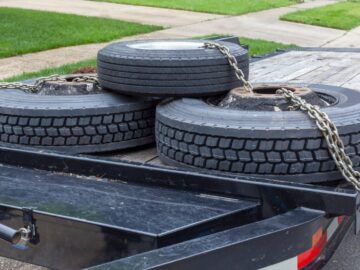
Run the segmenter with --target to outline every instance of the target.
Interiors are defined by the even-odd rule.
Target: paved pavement
[[[10,259],[2,257],[0,257],[0,269],[3,270],[47,270],[47,269],[42,267],[24,263],[19,261],[17,261]]]
[[[161,8],[146,7],[126,5],[82,0],[33,0],[0,0],[0,7],[13,7],[46,11],[50,11],[74,14],[88,16],[102,17],[156,25],[167,27],[171,27],[191,24],[203,21],[225,17],[222,15],[211,14],[177,10],[172,10]]]
[[[360,46],[360,27],[358,27],[344,34],[344,35],[329,42],[322,47],[350,47],[359,48]]]
[[[301,46],[311,46],[318,47],[343,36],[346,32],[341,30],[331,29],[315,26],[282,21],[278,20],[280,16],[297,10],[334,3],[331,1],[317,0],[317,1],[291,6],[252,13],[239,16],[226,17],[179,27],[168,29],[162,31],[170,34],[185,33],[190,36],[195,36],[204,35],[212,33],[222,33],[253,38],[257,38],[285,43],[286,44],[295,44]]]
[[[0,59],[0,80],[6,78],[26,72],[31,72],[51,67],[59,66],[70,63],[74,63],[83,60],[95,58],[99,50],[110,43],[99,43],[95,44],[91,44],[67,47],[49,50],[36,53],[32,53],[23,55]],[[133,36],[121,39],[123,40],[142,39],[152,39],[175,38],[186,38],[187,36],[180,33],[169,34],[159,31],[151,33]]]
[[[360,234],[355,236],[353,227],[351,228],[345,237],[345,238],[331,259],[323,269],[324,270],[360,270]]]
[[[294,11],[331,4],[336,0],[315,0],[291,6],[252,13],[239,16],[228,16],[148,7],[134,6],[79,0],[0,0],[0,6],[17,7],[70,13],[128,20],[143,23],[162,25],[170,28],[144,35],[130,37],[130,39],[147,38],[184,38],[212,34],[228,34],[253,38],[258,38],[303,46],[352,47],[360,45],[360,27],[349,32],[345,31],[282,21],[278,20],[281,15]],[[108,43],[102,43],[61,48],[47,51],[0,59],[0,80],[24,72],[30,72],[71,62],[76,62],[86,59],[95,58],[98,50]]]

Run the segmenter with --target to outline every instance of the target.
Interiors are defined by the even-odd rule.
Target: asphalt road
[[[354,235],[354,228],[351,228],[348,232],[344,239],[331,259],[323,269],[324,270],[360,270],[360,235]]]
[[[24,263],[19,261],[16,261],[11,259],[0,257],[0,270],[48,270],[45,268],[41,268],[43,267],[36,266],[29,264]]]

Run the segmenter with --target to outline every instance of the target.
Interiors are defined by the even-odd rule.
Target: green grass
[[[355,27],[360,25],[360,0],[355,1],[338,3],[322,7],[305,10],[287,14],[281,17],[282,20],[285,20],[295,22],[320,26],[332,28],[345,30],[349,30]]]
[[[68,64],[57,67],[44,69],[37,72],[30,72],[24,73],[19,75],[4,79],[3,81],[13,82],[16,81],[20,81],[28,79],[33,78],[48,76],[55,74],[63,75],[64,74],[70,74],[79,69],[85,67],[94,67],[96,66],[96,62],[95,58],[90,60],[86,60],[75,63]]]
[[[158,7],[174,9],[187,10],[201,12],[222,14],[233,15],[238,15],[253,12],[274,8],[278,7],[287,6],[298,2],[295,0],[94,0],[96,1],[100,1],[125,4]]]
[[[21,54],[74,45],[104,42],[136,34],[150,32],[162,28],[155,26],[145,25],[116,20],[56,13],[10,8],[0,8],[0,58],[8,57]]]
[[[248,45],[249,47],[249,54],[250,56],[261,55],[271,53],[277,50],[278,49],[286,49],[296,47],[296,46],[291,44],[289,45],[276,42],[269,41],[258,39],[253,39],[245,38],[241,37],[240,40],[241,44]]]
[[[96,67],[96,62],[95,58],[90,60],[87,60],[75,63],[65,65],[58,67],[46,69],[41,70],[37,72],[26,73],[5,79],[4,81],[9,81],[9,82],[25,80],[31,78],[41,77],[45,76],[49,76],[55,74],[70,74],[79,69],[85,67]],[[288,48],[295,47],[294,45],[287,45],[279,43],[268,41],[256,39],[242,38],[241,36],[240,40],[242,44],[245,44],[250,46],[249,54],[250,56],[266,54],[273,52],[277,49],[284,49]]]
[[[262,55],[271,53],[277,50],[278,49],[285,49],[297,47],[295,45],[291,44],[284,44],[276,42],[259,39],[254,39],[242,37],[239,38],[241,44],[250,46],[249,47],[249,56],[251,56]],[[212,35],[208,35],[195,37],[197,39],[203,39],[216,37],[221,36],[218,34],[210,34]]]

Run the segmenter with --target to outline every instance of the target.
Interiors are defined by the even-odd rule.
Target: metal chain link
[[[83,75],[81,74],[77,75],[52,75],[47,77],[43,77],[36,80],[34,84],[21,83],[17,82],[0,82],[0,89],[14,89],[27,90],[33,92],[31,93],[35,93],[39,92],[44,83],[49,82],[67,82],[65,81],[74,82],[84,82],[93,83],[96,87],[100,88],[100,87],[97,75],[85,74]]]
[[[314,119],[317,126],[321,132],[327,143],[329,151],[337,167],[345,179],[349,182],[360,192],[360,173],[353,168],[353,164],[350,158],[346,153],[344,145],[335,125],[329,118],[327,114],[321,111],[319,107],[309,104],[303,99],[297,96],[290,90],[282,87],[275,92],[282,95],[292,104],[291,109],[299,109],[307,113],[311,119]],[[253,87],[251,83],[246,80],[244,74],[239,68],[235,57],[230,52],[229,48],[218,43],[206,42],[204,46],[206,48],[216,48],[227,57],[229,64],[234,68],[237,78],[243,82],[245,87],[249,92],[253,92]]]
[[[14,83],[0,82],[0,89],[15,89],[26,90],[30,90],[32,92],[36,92],[36,85],[32,85],[23,83],[15,82]]]
[[[333,122],[329,119],[328,115],[320,110],[317,106],[312,105],[308,103],[303,99],[297,96],[291,91],[282,87],[281,89],[277,90],[277,94],[282,94],[294,107],[299,109],[307,113],[310,118],[314,119],[317,126],[321,132],[327,143],[329,151],[337,167],[340,171],[345,179],[349,182],[360,192],[360,173],[353,168],[353,164],[349,156],[346,154],[344,145],[340,137],[337,129]]]
[[[231,53],[229,48],[225,46],[218,43],[212,42],[205,42],[204,45],[205,48],[213,49],[217,49],[224,55],[225,55],[231,67],[234,69],[236,77],[243,82],[244,86],[247,91],[252,93],[253,91],[253,87],[251,83],[247,80],[246,79],[244,74],[242,70],[239,68],[237,60]]]

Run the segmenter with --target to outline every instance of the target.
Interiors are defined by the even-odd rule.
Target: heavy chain
[[[251,83],[247,80],[246,79],[244,74],[242,70],[239,68],[237,60],[231,53],[229,48],[225,46],[218,43],[212,42],[205,42],[204,45],[205,48],[214,49],[218,49],[222,54],[226,56],[228,62],[233,69],[234,69],[236,77],[241,81],[242,81],[244,87],[247,91],[252,93],[253,91],[253,87]]]
[[[327,143],[328,149],[337,167],[345,179],[349,182],[360,192],[360,173],[353,168],[353,164],[349,156],[346,154],[344,145],[336,127],[333,122],[329,119],[328,115],[320,110],[317,106],[312,105],[308,103],[303,99],[297,96],[290,90],[285,88],[277,89],[277,93],[283,95],[291,104],[291,108],[299,109],[307,113],[311,119],[314,119],[317,126],[321,132]],[[253,92],[253,87],[251,83],[246,80],[243,72],[239,68],[235,57],[230,52],[229,48],[221,44],[210,42],[206,42],[204,46],[206,48],[217,48],[222,54],[226,56],[229,63],[233,68],[238,79],[244,83],[244,87],[250,92]]]
[[[4,82],[0,82],[0,89],[17,89],[31,91],[29,92],[35,93],[39,92],[44,83],[49,82],[85,82],[92,83],[96,86],[94,87],[99,87],[99,84],[97,75],[85,74],[80,74],[76,75],[52,75],[47,77],[43,77],[36,80],[34,84],[21,83],[17,82],[12,83]]]
[[[37,87],[36,86],[36,85],[27,84],[23,83],[13,82],[15,83],[0,82],[0,89],[13,89],[28,90],[32,92],[36,92]]]
[[[307,113],[310,118],[314,119],[317,126],[321,132],[327,143],[329,151],[337,167],[340,171],[345,179],[349,182],[360,192],[360,173],[353,168],[353,164],[349,156],[346,154],[344,145],[340,137],[337,129],[333,122],[329,119],[328,115],[320,110],[317,106],[312,105],[308,103],[303,99],[297,96],[291,91],[282,87],[281,89],[277,90],[277,94],[282,94],[294,107],[299,109]]]

